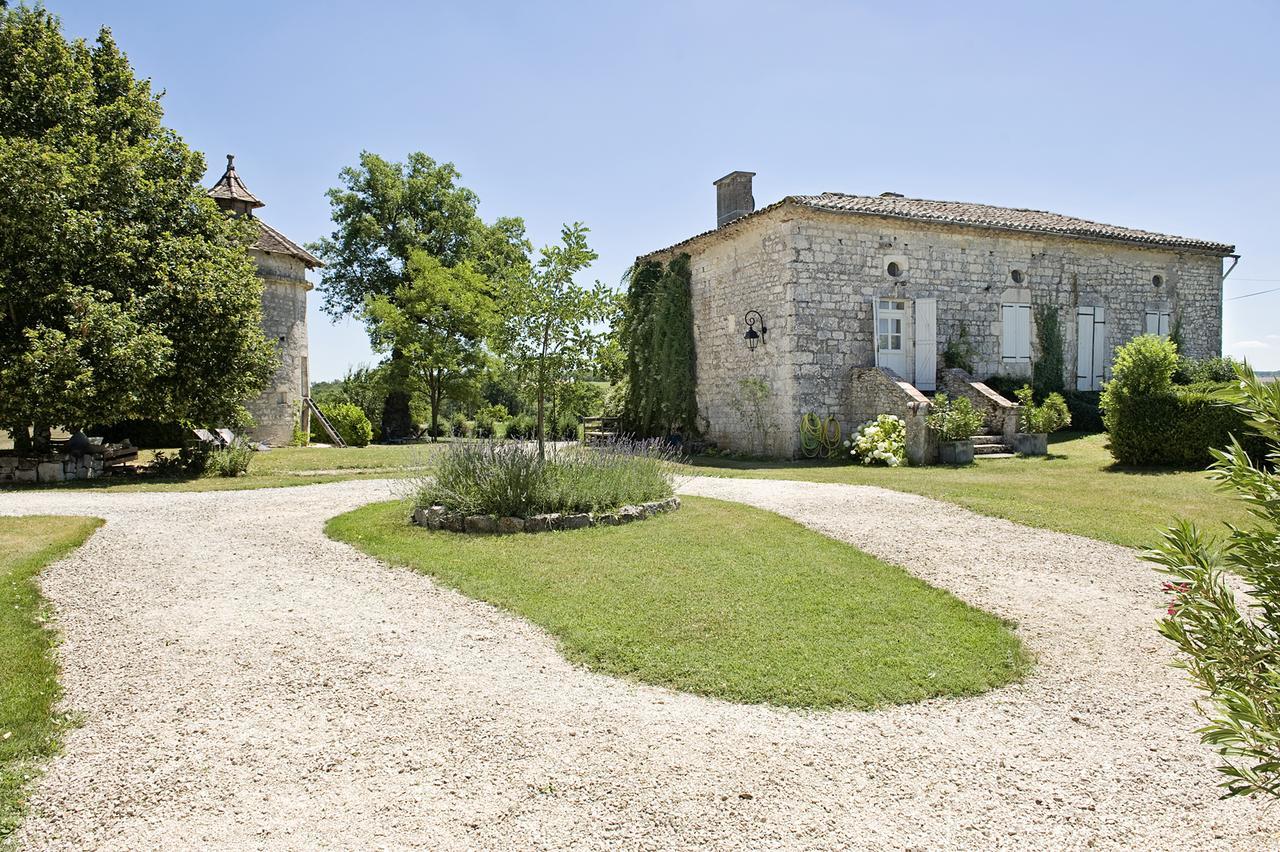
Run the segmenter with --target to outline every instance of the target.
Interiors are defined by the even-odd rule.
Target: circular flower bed
[[[611,512],[588,513],[546,513],[525,518],[490,515],[467,515],[451,511],[441,504],[415,510],[411,516],[412,523],[429,529],[474,534],[497,534],[530,533],[578,529],[596,526],[614,526],[646,519],[655,515],[676,510],[680,507],[680,498],[673,496],[663,500],[623,506]]]

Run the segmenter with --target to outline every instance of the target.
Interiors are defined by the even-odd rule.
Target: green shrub
[[[175,454],[171,455],[162,451],[155,452],[151,469],[161,476],[184,477],[213,476],[236,477],[247,472],[256,451],[255,447],[247,441],[238,439],[226,448],[218,448],[207,442],[192,442],[185,445]]]
[[[1267,451],[1251,459],[1239,442],[1214,450],[1213,477],[1247,503],[1258,524],[1251,528],[1234,526],[1224,545],[1185,521],[1167,532],[1162,545],[1147,556],[1173,579],[1164,585],[1172,600],[1158,629],[1184,653],[1179,662],[1208,697],[1206,705],[1196,704],[1209,720],[1199,731],[1203,742],[1213,745],[1225,762],[1219,768],[1228,795],[1280,794],[1280,646],[1280,573],[1276,569],[1280,545],[1280,476],[1274,470],[1280,463],[1280,385],[1260,383],[1247,368],[1240,369],[1241,380],[1232,394],[1241,414],[1257,429]],[[1243,586],[1244,596],[1238,599],[1235,586]],[[1262,458],[1269,460],[1272,470],[1264,469]],[[1233,575],[1238,583],[1228,582],[1225,575]]]
[[[1190,385],[1231,382],[1236,381],[1236,368],[1244,364],[1229,357],[1216,357],[1198,360],[1183,356],[1179,356],[1172,378],[1173,383],[1179,385]]]
[[[1223,385],[1174,386],[1172,377],[1177,364],[1176,351],[1171,341],[1152,335],[1143,335],[1117,349],[1113,378],[1104,388],[1100,402],[1112,454],[1120,463],[1139,466],[1152,465],[1202,468],[1212,460],[1212,449],[1228,445],[1233,434],[1241,439],[1246,452],[1259,453],[1262,448],[1257,438],[1250,437],[1245,414],[1225,402]]]
[[[468,437],[470,432],[470,425],[464,413],[459,411],[454,413],[449,422],[450,433],[455,437]]]
[[[984,418],[982,414],[975,409],[969,399],[963,396],[951,399],[944,393],[937,393],[934,398],[931,412],[926,418],[929,428],[937,434],[942,441],[959,441],[968,439],[978,432],[982,426]]]
[[[212,450],[209,454],[203,472],[204,476],[238,477],[243,474],[247,473],[256,451],[252,445],[245,441],[238,440],[231,443],[229,447]]]
[[[578,417],[568,414],[560,415],[551,435],[553,435],[555,440],[566,441],[574,441],[579,440],[579,421]]]
[[[372,425],[364,411],[353,403],[330,403],[318,407],[348,446],[359,447],[368,446],[373,436]],[[312,441],[327,443],[332,440],[325,431],[318,418],[312,417]]]
[[[1034,400],[1034,392],[1030,386],[1025,385],[1014,393],[1021,407],[1019,413],[1019,425],[1023,432],[1030,434],[1047,434],[1061,430],[1071,424],[1071,416],[1064,397],[1060,393],[1051,392],[1042,404],[1037,405]]]
[[[623,506],[664,499],[673,494],[672,454],[663,445],[652,442],[637,443],[625,442],[594,448],[575,447],[558,450],[549,448],[545,459],[539,457],[536,446],[488,441],[453,444],[434,456],[429,477],[417,484],[416,506],[442,505],[460,513],[520,517],[552,512],[602,512]]]
[[[506,406],[499,404],[491,404],[480,407],[476,413],[476,424],[475,433],[476,437],[487,438],[497,437],[498,424],[505,422],[510,417]]]
[[[514,416],[507,423],[505,437],[512,439],[525,440],[530,440],[536,437],[537,426],[535,417],[525,413]]]

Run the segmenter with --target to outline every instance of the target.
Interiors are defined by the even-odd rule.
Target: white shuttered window
[[[1029,361],[1031,356],[1031,308],[1029,304],[1003,304],[1001,308],[1002,314],[1002,359],[1007,362],[1016,361]]]
[[[1170,320],[1171,316],[1169,312],[1155,311],[1148,311],[1145,315],[1145,330],[1147,334],[1158,335],[1164,337],[1168,337],[1170,332]]]

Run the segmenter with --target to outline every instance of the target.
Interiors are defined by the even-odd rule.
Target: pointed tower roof
[[[213,187],[208,190],[208,194],[224,206],[245,206],[249,209],[256,209],[266,205],[250,192],[236,172],[234,165],[234,154],[228,154],[226,171]]]

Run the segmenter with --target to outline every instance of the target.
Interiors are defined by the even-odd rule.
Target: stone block
[[[38,479],[37,471],[34,467],[28,468],[19,467],[14,473],[14,480],[20,482],[35,483]]]
[[[645,518],[640,506],[625,506],[618,510],[617,515],[621,523],[628,523]]]
[[[15,456],[4,456],[0,458],[0,471],[8,470],[10,471],[15,470],[18,466],[18,458]]]
[[[525,526],[524,519],[513,517],[502,517],[497,520],[497,532],[501,534],[510,534],[522,532]]]
[[[43,462],[38,464],[36,470],[36,480],[40,482],[54,482],[63,481],[64,477],[64,467],[61,461],[56,462]]]
[[[429,510],[424,508],[419,508],[414,510],[411,516],[411,522],[415,525],[426,527],[429,525]]]
[[[619,514],[615,512],[611,513],[601,513],[594,516],[594,524],[601,526],[616,526],[623,523]]]
[[[465,532],[465,524],[464,517],[458,513],[445,513],[440,520],[440,529],[445,531],[456,532]]]
[[[550,531],[560,529],[562,524],[562,516],[558,513],[536,515],[524,520],[524,531],[530,533]]]
[[[464,522],[464,528],[467,533],[476,534],[489,534],[497,532],[497,519],[491,515],[475,515],[471,516],[466,516]]]
[[[563,515],[561,528],[565,530],[569,530],[585,528],[592,526],[592,516],[587,513],[580,513],[576,514],[569,514]]]

